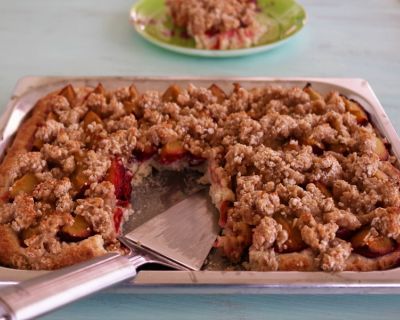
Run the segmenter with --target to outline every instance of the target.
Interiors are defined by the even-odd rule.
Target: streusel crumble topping
[[[185,90],[173,84],[163,93],[152,91],[138,93],[134,85],[107,92],[100,83],[95,89],[68,87],[41,100],[35,108],[32,120],[38,110],[45,115],[34,124],[33,135],[24,148],[12,148],[3,163],[3,174],[0,216],[0,264],[25,269],[54,269],[112,251],[124,252],[117,239],[124,221],[132,212],[130,202],[132,183],[138,188],[144,176],[151,174],[151,167],[166,170],[196,169],[204,172],[203,183],[210,184],[210,195],[220,214],[219,223],[223,230],[214,245],[228,260],[249,270],[322,270],[327,271],[387,269],[398,265],[400,258],[398,247],[400,239],[400,173],[393,158],[389,153],[386,140],[378,135],[361,106],[336,92],[323,97],[310,86],[304,88],[271,86],[246,89],[235,83],[232,93],[226,93],[216,85],[201,89],[190,84]],[[23,141],[17,136],[15,144],[19,146]]]

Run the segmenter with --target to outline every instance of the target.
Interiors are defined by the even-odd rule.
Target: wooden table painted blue
[[[308,25],[300,35],[281,48],[265,53],[247,57],[218,60],[182,56],[157,48],[141,39],[128,25],[128,13],[132,0],[86,0],[55,1],[47,0],[25,1],[12,1],[0,0],[0,73],[0,106],[4,107],[18,78],[27,75],[153,75],[254,76],[296,76],[361,77],[369,80],[397,129],[400,124],[400,0],[302,0],[309,14]],[[336,319],[390,319],[399,318],[400,296],[286,296],[139,295],[118,294],[104,292],[83,300],[45,317],[47,319],[187,319],[308,319],[313,318]]]

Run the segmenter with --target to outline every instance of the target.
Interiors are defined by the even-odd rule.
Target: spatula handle
[[[132,278],[136,275],[136,270],[135,265],[126,257],[115,253],[111,253],[94,259],[59,270],[50,272],[38,277],[4,289],[0,291],[0,320],[2,317],[12,320],[17,320],[30,319],[36,317],[95,292],[127,279]]]

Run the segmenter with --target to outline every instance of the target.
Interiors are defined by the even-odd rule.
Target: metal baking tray
[[[321,272],[260,272],[238,271],[195,271],[141,270],[134,281],[126,282],[108,290],[109,292],[124,293],[234,294],[375,294],[400,294],[400,267],[386,271],[325,273]],[[400,141],[382,106],[367,81],[360,79],[316,78],[239,78],[157,77],[111,77],[25,77],[19,80],[14,90],[11,98],[0,121],[0,155],[2,155],[11,141],[21,122],[39,98],[70,83],[76,86],[96,86],[100,81],[108,89],[115,88],[135,83],[139,91],[150,90],[164,90],[172,83],[185,87],[190,83],[200,86],[208,86],[213,82],[225,90],[230,92],[233,82],[237,82],[246,87],[250,87],[271,84],[278,84],[284,86],[304,86],[308,83],[312,83],[313,87],[322,93],[336,90],[343,94],[360,102],[369,114],[372,122],[381,134],[387,138],[391,145],[393,154],[400,160]],[[9,285],[32,278],[45,271],[31,271],[17,270],[0,267],[0,286]]]

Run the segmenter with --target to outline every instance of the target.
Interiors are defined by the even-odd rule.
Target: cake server
[[[219,232],[215,210],[208,198],[206,190],[201,190],[179,202],[134,230],[128,230],[120,239],[131,251],[129,255],[123,256],[116,253],[110,253],[85,262],[55,271],[50,272],[36,278],[0,290],[0,319],[15,320],[30,319],[36,317],[102,289],[136,276],[137,268],[148,263],[158,263],[178,269],[185,270],[199,270],[207,256]]]

